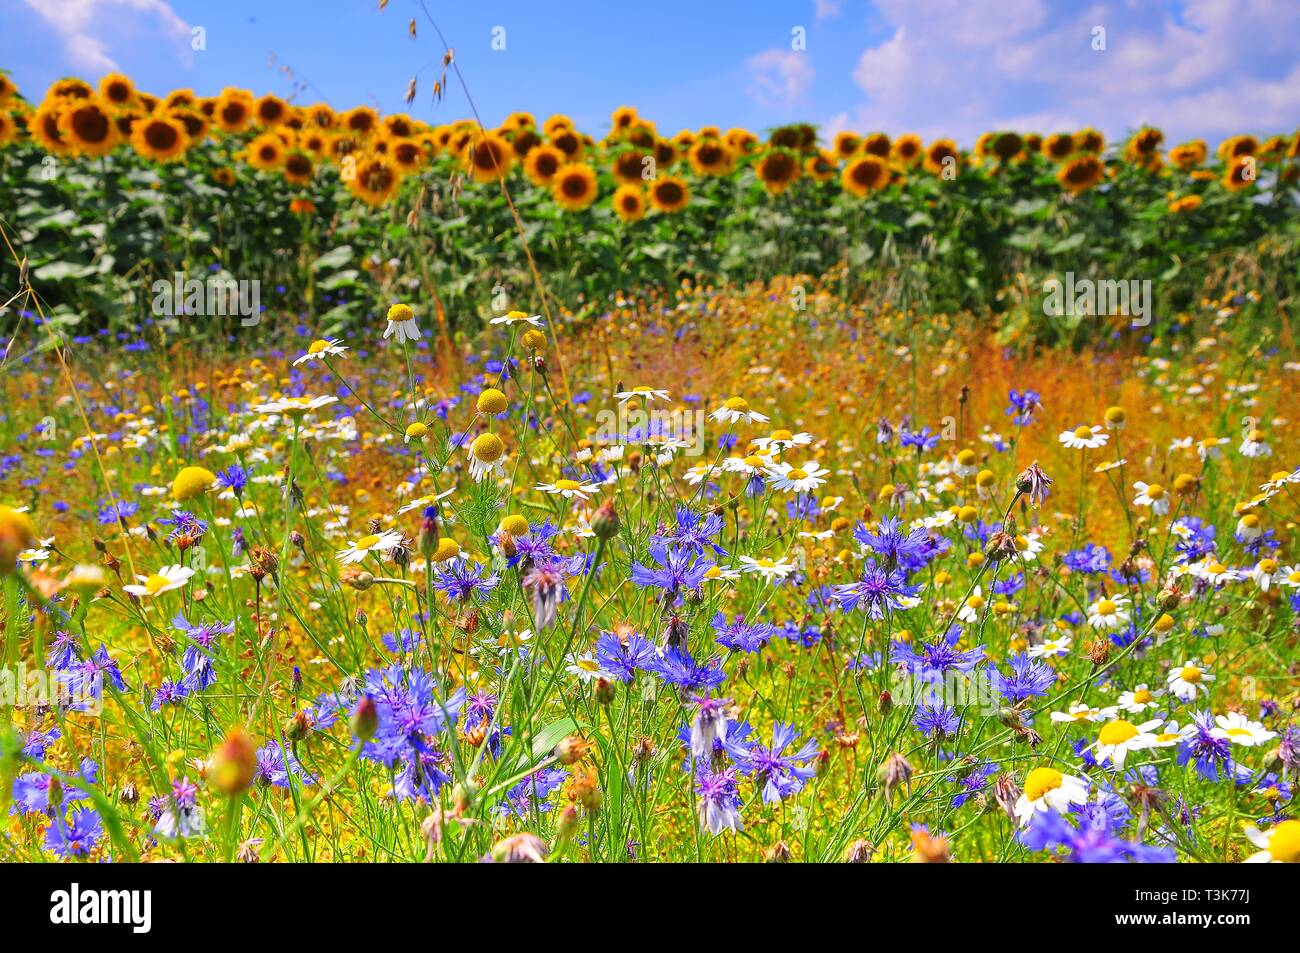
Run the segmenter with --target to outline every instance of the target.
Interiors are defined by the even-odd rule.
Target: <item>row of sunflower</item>
[[[432,126],[403,114],[383,116],[363,105],[340,113],[324,103],[301,107],[277,97],[229,87],[216,97],[201,97],[184,88],[159,97],[138,90],[127,76],[112,72],[95,87],[75,77],[54,82],[38,106],[28,104],[8,77],[0,73],[0,146],[27,136],[49,154],[100,157],[127,145],[147,161],[172,162],[211,138],[233,147],[235,156],[254,169],[277,173],[297,186],[309,183],[323,166],[332,167],[356,196],[375,206],[391,200],[404,178],[446,159],[474,182],[489,186],[517,167],[534,186],[548,189],[558,205],[574,213],[590,207],[599,197],[598,170],[607,168],[615,180],[610,207],[625,221],[640,219],[650,207],[664,213],[678,212],[691,201],[686,169],[699,179],[727,177],[747,167],[768,192],[777,196],[801,178],[822,184],[838,177],[844,192],[859,198],[904,182],[911,173],[950,179],[969,169],[996,176],[1020,163],[1051,163],[1062,189],[1076,193],[1092,189],[1127,166],[1159,174],[1179,171],[1195,180],[1219,178],[1230,192],[1253,186],[1261,164],[1277,164],[1283,182],[1294,182],[1300,172],[1300,134],[1263,140],[1244,135],[1225,140],[1218,149],[1219,169],[1203,168],[1209,152],[1204,141],[1194,140],[1162,152],[1163,134],[1155,128],[1140,129],[1109,162],[1104,135],[1092,129],[1047,135],[987,132],[967,154],[948,138],[926,144],[916,135],[837,133],[828,149],[820,146],[815,128],[804,123],[778,128],[765,141],[747,130],[707,127],[666,138],[631,106],[613,112],[610,132],[599,142],[576,129],[570,118],[554,114],[539,126],[532,115],[520,111],[489,132],[468,121]],[[218,177],[234,180],[230,169],[219,169]]]

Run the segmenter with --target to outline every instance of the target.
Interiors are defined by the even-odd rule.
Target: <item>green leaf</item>
[[[317,258],[312,266],[313,270],[318,271],[328,269],[336,269],[350,262],[352,258],[353,250],[351,245],[346,244],[337,247]]]

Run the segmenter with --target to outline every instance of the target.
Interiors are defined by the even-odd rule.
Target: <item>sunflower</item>
[[[841,172],[841,182],[844,189],[856,197],[864,197],[873,191],[881,190],[889,184],[890,178],[889,168],[883,159],[872,154],[864,154],[850,160]]]
[[[825,182],[834,177],[838,166],[838,161],[834,155],[826,151],[822,151],[815,155],[808,157],[804,163],[804,172],[816,182]]]
[[[208,134],[210,126],[209,120],[199,111],[192,109],[173,109],[164,111],[165,114],[181,122],[184,127],[191,144],[202,141]]]
[[[698,139],[690,149],[688,156],[692,168],[698,175],[719,176],[730,174],[734,167],[734,156],[731,149],[718,139]]]
[[[835,136],[833,142],[833,150],[839,158],[846,159],[857,153],[862,143],[862,138],[855,133],[846,130],[838,132]]]
[[[299,135],[298,143],[301,148],[319,158],[324,156],[328,148],[329,138],[324,130],[315,129],[310,126]]]
[[[425,158],[425,152],[414,139],[400,137],[389,140],[389,148],[388,152],[394,163],[403,174],[412,172],[419,168]]]
[[[883,159],[888,159],[892,150],[892,143],[887,134],[880,132],[867,135],[859,144],[859,153],[876,156]]]
[[[697,140],[696,134],[688,129],[682,129],[677,134],[672,137],[672,141],[676,148],[684,152],[688,151],[694,145]]]
[[[212,171],[212,179],[222,186],[228,187],[233,186],[237,180],[237,176],[233,169],[226,167],[220,167]]]
[[[747,130],[740,128],[733,128],[728,130],[723,138],[725,145],[737,156],[748,155],[757,151],[760,145],[760,141],[758,137]]]
[[[1249,188],[1255,184],[1256,176],[1256,163],[1254,157],[1249,155],[1243,155],[1232,159],[1228,164],[1221,181],[1225,189],[1230,192],[1240,192]]]
[[[785,149],[798,152],[812,151],[816,143],[816,133],[814,128],[807,124],[794,124],[776,128],[769,136],[769,146],[780,149]]]
[[[400,176],[391,161],[381,156],[371,155],[363,158],[358,162],[354,174],[349,181],[349,185],[355,194],[370,205],[375,206],[381,205],[394,195],[400,184]]]
[[[7,74],[0,72],[0,103],[3,103],[18,93],[18,87]]]
[[[359,141],[354,137],[343,134],[332,136],[328,141],[326,151],[329,157],[336,161],[342,161],[345,157],[353,155],[359,152],[361,148]]]
[[[770,194],[779,195],[798,178],[800,171],[798,158],[790,152],[782,149],[775,149],[767,152],[755,167],[756,174]]]
[[[1043,143],[1043,135],[1036,133],[1029,133],[1024,135],[1024,148],[1027,153],[1032,154],[1041,152]]]
[[[672,141],[660,138],[655,141],[654,152],[658,168],[668,169],[679,159],[678,149]]]
[[[553,137],[563,130],[572,131],[573,127],[573,123],[570,118],[561,114],[553,114],[544,123],[542,127],[543,133],[548,137]]]
[[[344,113],[340,118],[341,126],[349,132],[363,138],[372,134],[378,123],[377,113],[373,109],[363,106],[358,106]]]
[[[1207,147],[1205,141],[1197,139],[1181,144],[1169,150],[1168,156],[1170,161],[1181,170],[1186,171],[1193,169],[1203,163],[1207,154]]]
[[[66,154],[71,150],[64,138],[60,128],[60,119],[63,113],[74,104],[75,100],[53,99],[46,99],[26,118],[29,135],[48,153]]]
[[[515,156],[511,145],[505,138],[494,132],[487,132],[479,135],[465,150],[465,165],[475,181],[482,183],[496,181],[507,173],[513,164]]]
[[[1020,154],[1024,146],[1024,140],[1020,135],[1014,132],[1003,132],[997,134],[991,144],[991,152],[999,161],[1004,163],[1010,161]]]
[[[248,164],[259,170],[269,170],[277,168],[283,163],[285,155],[285,146],[281,138],[271,133],[264,133],[253,139],[246,148],[245,158]]]
[[[60,137],[73,153],[88,156],[105,156],[118,144],[118,130],[105,105],[95,97],[71,103],[59,117]]]
[[[244,131],[252,121],[253,111],[253,102],[252,97],[240,90],[227,89],[222,92],[213,114],[213,119],[224,132],[235,133]]]
[[[132,126],[131,143],[136,152],[143,157],[162,162],[174,161],[186,151],[189,142],[184,126],[179,120],[164,114],[160,114],[141,118]]]
[[[611,170],[616,180],[621,184],[636,184],[643,181],[645,174],[645,170],[652,167],[655,158],[650,154],[639,149],[632,148],[622,150],[614,156]]]
[[[992,144],[996,133],[990,131],[981,134],[977,139],[972,150],[973,154],[977,159],[982,160],[988,157],[992,151]]]
[[[1225,161],[1249,155],[1257,155],[1260,150],[1260,144],[1255,137],[1248,135],[1238,135],[1225,140],[1220,145],[1217,151],[1219,158]]]
[[[584,149],[584,142],[580,135],[570,128],[564,128],[557,131],[549,136],[551,144],[565,154],[568,161],[575,162],[582,157]]]
[[[306,124],[320,130],[331,130],[338,124],[338,117],[327,103],[318,103],[306,108],[305,116]]]
[[[280,125],[289,117],[289,108],[283,100],[272,94],[267,94],[256,100],[253,106],[253,112],[255,123],[268,128]]]
[[[1105,169],[1103,163],[1096,155],[1086,154],[1071,160],[1062,166],[1057,174],[1058,181],[1065,190],[1074,193],[1081,193],[1093,187],[1103,180]]]
[[[956,145],[951,139],[940,139],[932,142],[926,150],[925,168],[933,174],[939,176],[944,176],[949,168],[955,173],[961,165],[961,157]]]
[[[620,106],[611,113],[611,134],[617,134],[622,133],[638,121],[638,113],[634,107]]]
[[[647,205],[644,192],[639,185],[626,184],[619,187],[615,192],[611,201],[614,211],[623,222],[627,223],[639,220],[645,215]]]
[[[664,176],[656,178],[650,188],[650,202],[659,212],[668,213],[680,211],[689,203],[690,195],[687,183],[681,178],[674,176]]]
[[[99,93],[102,99],[116,107],[129,107],[134,106],[137,100],[136,91],[130,79],[123,74],[114,72],[104,76],[99,83]]]
[[[18,138],[19,130],[18,125],[11,114],[0,107],[0,146],[4,146],[13,142]]]
[[[555,147],[550,145],[540,145],[529,152],[524,162],[524,171],[528,178],[534,185],[541,186],[549,185],[558,171],[565,162],[565,154]]]
[[[1078,151],[1095,154],[1100,154],[1105,146],[1105,138],[1101,133],[1090,127],[1085,127],[1074,135],[1075,146]]]
[[[597,177],[595,171],[589,166],[583,163],[568,163],[558,169],[550,182],[550,186],[553,197],[562,207],[570,211],[580,211],[587,208],[595,201],[597,194]]]
[[[47,99],[59,98],[74,99],[85,99],[91,97],[95,92],[87,83],[80,79],[71,77],[59,80],[50,87],[46,95]]]
[[[1145,127],[1133,135],[1126,146],[1124,154],[1126,159],[1133,164],[1146,168],[1153,171],[1159,168],[1162,163],[1159,149],[1164,137],[1161,131],[1153,127]]]
[[[626,142],[647,150],[652,148],[657,140],[657,135],[654,125],[648,122],[639,122],[626,130],[622,138]]]
[[[509,115],[503,123],[502,127],[519,131],[526,130],[531,130],[536,128],[536,123],[535,119],[531,113],[523,111],[517,111]]]
[[[909,168],[913,167],[921,161],[923,154],[923,146],[921,138],[914,134],[906,134],[897,138],[893,143],[892,152],[893,157],[904,166]]]
[[[142,117],[139,113],[132,111],[120,111],[114,117],[114,122],[120,139],[129,142],[135,123]]]
[[[311,181],[314,173],[314,165],[309,154],[301,150],[293,150],[285,157],[282,168],[283,175],[288,182],[299,185],[305,184]]]
[[[516,158],[522,160],[534,149],[541,145],[543,141],[538,133],[531,127],[519,129],[510,129],[503,133],[510,143]]]
[[[410,138],[414,132],[414,122],[409,115],[399,113],[390,115],[383,118],[379,125],[382,132],[393,138]]]
[[[163,111],[179,108],[194,108],[198,101],[192,88],[185,88],[171,91],[162,101],[161,106]],[[244,95],[249,96],[245,91]]]
[[[1062,162],[1076,151],[1076,144],[1073,136],[1067,133],[1049,135],[1042,143],[1041,152],[1047,158],[1055,162]]]

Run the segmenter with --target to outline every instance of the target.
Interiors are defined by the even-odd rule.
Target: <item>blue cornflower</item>
[[[715,640],[718,644],[735,651],[751,652],[758,653],[775,634],[776,628],[770,623],[747,623],[743,614],[737,614],[733,621],[728,623],[724,614],[720,611],[711,619],[711,625],[716,634]]]
[[[918,431],[911,431],[900,428],[900,444],[904,447],[916,447],[919,452],[931,450],[939,443],[940,435],[931,431],[930,426],[924,426]]]
[[[987,786],[989,777],[996,771],[996,766],[986,761],[976,765],[960,779],[955,776],[949,779],[959,783],[961,790],[951,798],[950,804],[954,808],[961,807],[977,794],[982,793]]]
[[[88,856],[100,839],[103,829],[101,816],[90,807],[83,807],[70,812],[67,816],[57,815],[47,831],[45,841],[47,849],[61,858]]]
[[[195,541],[201,539],[208,532],[208,524],[187,510],[176,510],[169,516],[160,518],[157,522],[161,525],[174,527],[168,537],[168,541],[176,542],[179,537],[184,536],[190,537]]]
[[[191,690],[204,690],[216,682],[217,678],[214,664],[215,658],[214,646],[218,636],[232,633],[235,628],[235,622],[223,623],[215,622],[193,625],[186,621],[183,616],[179,615],[172,620],[172,625],[190,640],[182,658],[183,680],[186,687]]]
[[[121,500],[106,500],[101,502],[98,511],[98,522],[102,525],[112,525],[123,524],[140,510],[139,504],[133,501]]]
[[[249,472],[242,465],[233,464],[215,474],[217,487],[231,490],[237,498],[241,498],[249,480]]]
[[[1193,730],[1178,745],[1177,762],[1181,767],[1194,760],[1200,776],[1211,781],[1218,781],[1221,775],[1226,776],[1232,775],[1235,771],[1231,754],[1231,744],[1227,738],[1216,737],[1213,733],[1216,726],[1211,712],[1198,712],[1193,715]]]
[[[994,666],[990,664],[987,669],[992,687],[1008,702],[1014,704],[1029,698],[1044,695],[1057,680],[1057,675],[1054,669],[1044,663],[1031,659],[1026,654],[1016,654],[1008,659],[1011,670],[1011,675],[1004,675]]]
[[[304,785],[312,785],[315,781],[314,777],[304,770],[291,750],[287,748],[281,743],[272,741],[259,748],[256,754],[258,764],[255,779],[260,784],[289,789],[291,776],[296,775]]]
[[[902,531],[900,518],[891,516],[882,520],[878,531],[874,532],[860,522],[854,530],[854,538],[878,556],[890,567],[902,565],[906,567],[910,560],[921,558],[926,551],[930,536],[924,528],[917,528],[907,532]]]
[[[507,792],[505,803],[498,807],[498,812],[524,818],[528,817],[531,808],[543,813],[551,810],[552,806],[547,800],[552,793],[562,787],[569,776],[566,771],[555,769],[540,769],[527,775]]]
[[[126,686],[117,663],[111,659],[105,646],[101,645],[98,650],[86,661],[59,675],[61,682],[65,685],[74,701],[71,707],[75,710],[83,710],[89,707],[92,702],[97,703],[102,699],[105,678],[118,691],[124,690]]]
[[[1013,424],[1023,427],[1028,425],[1032,420],[1034,411],[1042,406],[1040,393],[1032,390],[1021,392],[1013,389],[1009,394],[1009,405],[1005,410],[1006,415],[1011,416]]]
[[[955,710],[945,705],[937,704],[923,704],[917,707],[912,724],[927,737],[934,735],[943,737],[955,734],[960,723],[960,720]]]
[[[1107,571],[1111,567],[1112,556],[1107,548],[1088,541],[1082,548],[1068,553],[1063,558],[1064,564],[1073,571],[1079,573],[1099,573]]]
[[[793,725],[777,722],[774,726],[773,741],[770,747],[759,743],[743,748],[728,748],[728,753],[736,760],[737,768],[742,774],[751,775],[762,785],[763,801],[773,803],[797,794],[814,774],[814,769],[807,765],[820,754],[815,739],[810,739],[793,754],[786,754],[787,749],[797,740],[798,734]]]
[[[433,587],[452,600],[466,603],[471,596],[488,594],[498,585],[499,577],[496,573],[485,576],[485,566],[461,557],[447,561],[440,565],[434,574]]]
[[[178,704],[189,694],[188,690],[183,683],[170,680],[165,680],[160,683],[149,704],[149,710],[153,713],[159,712],[165,705]]]
[[[724,525],[722,517],[714,513],[703,515],[692,512],[687,506],[679,505],[676,509],[676,526],[661,530],[650,541],[673,546],[684,552],[702,556],[706,549],[712,549],[715,554],[722,556],[730,555],[717,543],[717,538],[722,532]]]
[[[904,608],[901,599],[915,596],[920,590],[920,586],[907,584],[905,575],[899,570],[888,571],[869,564],[864,570],[862,578],[858,582],[834,586],[834,597],[843,611],[853,611],[862,602],[870,618],[879,620],[888,612]]]
[[[739,793],[735,768],[728,768],[717,772],[702,770],[696,776],[696,790],[699,800],[699,809],[701,827],[715,835],[725,830],[738,831],[744,829],[740,813],[741,799]]]
[[[662,542],[651,542],[648,552],[659,567],[647,566],[633,560],[631,567],[631,580],[635,585],[662,588],[670,595],[677,596],[682,589],[697,589],[702,583],[707,573],[715,565],[692,553],[665,546]]]
[[[715,658],[711,658],[701,663],[693,659],[688,652],[671,646],[660,658],[652,660],[645,666],[645,670],[656,674],[666,682],[691,691],[702,692],[719,684],[726,679],[726,673],[722,670],[721,663]]]
[[[1063,861],[1077,863],[1113,863],[1117,862],[1174,863],[1177,857],[1173,851],[1126,841],[1117,836],[1105,827],[1091,826],[1075,828],[1056,811],[1047,811],[1035,815],[1031,824],[1017,835],[1021,842],[1032,850],[1041,851],[1056,849],[1064,849]]]
[[[951,671],[968,675],[985,657],[985,650],[981,645],[967,650],[958,650],[956,646],[962,635],[961,627],[953,625],[943,638],[934,643],[893,642],[891,658],[894,662],[903,665],[910,674],[924,682],[935,683],[943,681]]]
[[[605,632],[599,637],[595,651],[595,658],[604,674],[625,684],[632,684],[638,671],[650,670],[656,659],[655,645],[636,633],[630,633],[624,638],[614,632]]]

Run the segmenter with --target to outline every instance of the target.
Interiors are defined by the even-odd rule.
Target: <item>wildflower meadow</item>
[[[1107,133],[1091,127],[997,129],[967,140],[774,120],[755,131],[723,124],[669,131],[629,104],[595,126],[558,112],[493,114],[471,105],[477,79],[438,30],[439,4],[367,4],[384,28],[419,50],[404,112],[322,99],[292,70],[164,89],[109,69],[37,86],[0,71],[0,860],[70,866],[145,861],[192,863],[1296,863],[1300,858],[1295,789],[1300,762],[1300,360],[1294,328],[1300,284],[1300,134],[1242,115],[1233,136],[1172,140],[1154,122]]]

